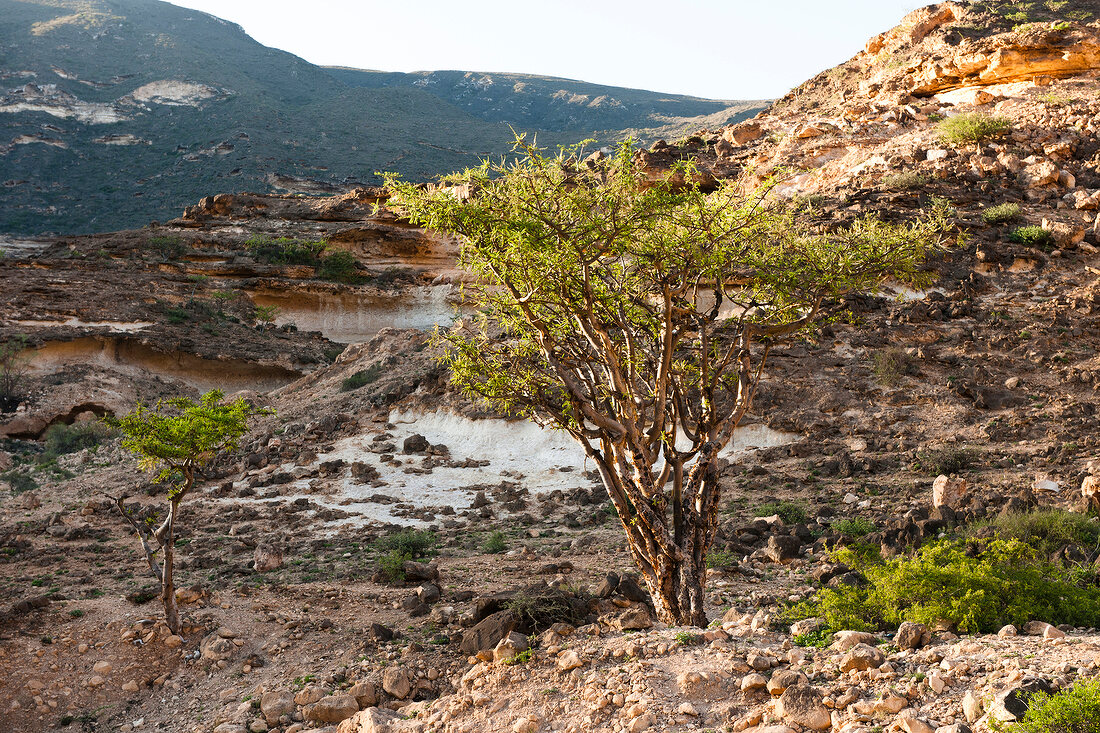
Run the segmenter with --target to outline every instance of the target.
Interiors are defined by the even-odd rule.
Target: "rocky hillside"
[[[451,390],[425,336],[425,326],[452,318],[455,247],[388,212],[377,188],[328,197],[220,194],[153,228],[13,246],[0,268],[0,342],[26,334],[27,394],[0,419],[0,681],[0,707],[11,730],[163,730],[202,733],[369,733],[730,731],[758,733],[989,733],[1024,716],[1036,692],[1058,692],[1098,677],[1100,525],[1089,513],[1100,495],[1100,185],[1095,131],[1100,107],[1100,60],[1090,54],[1100,32],[1092,2],[943,4],[916,11],[846,64],[817,76],[763,115],[637,154],[639,173],[657,176],[678,158],[691,158],[713,179],[781,172],[780,193],[823,230],[868,215],[904,221],[946,204],[958,237],[929,260],[927,289],[900,286],[850,299],[848,313],[811,338],[774,349],[752,412],[722,463],[723,506],[706,586],[709,629],[663,627],[633,574],[618,520],[584,456],[552,432],[485,414]],[[102,492],[132,486],[132,504],[153,508],[157,491],[111,436],[67,447],[42,429],[124,409],[137,397],[195,393],[214,383],[279,411],[256,425],[240,452],[213,465],[185,509],[177,554],[185,629],[176,637],[160,622],[136,541]],[[957,541],[956,563],[973,562],[990,539],[1024,541],[1051,572],[1072,572],[1086,601],[1056,627],[1039,618],[1050,606],[986,593],[974,607],[986,614],[1018,600],[1012,621],[977,625],[945,615],[840,629],[826,607],[796,621],[792,605],[863,589],[894,588],[856,553],[839,558],[832,551],[845,545],[896,563],[917,562],[916,548]],[[922,559],[907,580],[932,605],[967,600],[933,592],[952,575],[949,563]],[[311,240],[352,255],[350,271],[299,250]]]
[[[422,77],[320,68],[285,52],[260,46],[233,23],[154,0],[0,0],[0,171],[5,203],[0,215],[0,233],[27,234],[116,230],[166,218],[211,191],[275,191],[329,193],[373,180],[376,170],[395,170],[414,178],[426,178],[476,163],[479,157],[507,152],[511,138],[508,124],[536,133],[549,145],[593,137],[611,142],[630,133],[670,137],[701,126],[700,116],[722,123],[743,118],[762,108],[760,103],[721,102],[585,84],[548,78],[450,72]]]

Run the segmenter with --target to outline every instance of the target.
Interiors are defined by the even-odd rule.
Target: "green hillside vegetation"
[[[541,144],[563,144],[590,137],[609,143],[630,135],[645,139],[677,136],[708,123],[733,121],[755,114],[764,104],[712,101],[524,75],[451,72],[404,74],[321,68],[288,53],[262,46],[231,22],[154,0],[0,0],[0,179],[6,200],[0,211],[0,232],[17,235],[117,230],[177,216],[184,205],[218,192],[280,190],[274,180],[304,179],[300,191],[314,193],[359,184],[377,184],[376,170],[396,170],[411,179],[426,179],[508,151],[513,137],[509,125],[538,134]],[[156,81],[179,81],[206,86],[209,96],[194,105],[136,101],[129,95]],[[105,111],[121,120],[94,124],[61,115],[62,108]],[[47,105],[54,113],[25,107]]]

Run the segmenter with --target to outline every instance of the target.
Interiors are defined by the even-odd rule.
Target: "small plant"
[[[523,664],[530,661],[533,655],[533,651],[530,647],[518,653],[514,656],[504,661],[504,664],[509,666]]]
[[[868,519],[861,517],[854,517],[852,518],[845,518],[835,521],[830,525],[832,530],[846,537],[853,538],[857,538],[865,536],[875,530],[875,524]]]
[[[707,555],[706,561],[709,568],[721,569],[735,567],[738,563],[738,556],[734,553],[722,550],[711,550]]]
[[[483,546],[483,550],[489,554],[501,554],[507,550],[504,532],[499,530],[492,532],[486,540]]]
[[[409,559],[417,559],[426,556],[431,553],[438,543],[438,538],[436,534],[428,530],[419,530],[407,529],[389,535],[377,541],[375,545],[380,552],[396,552],[402,555],[407,555]]]
[[[961,473],[970,468],[974,461],[974,456],[972,452],[965,449],[953,448],[946,448],[940,450],[918,454],[917,461],[915,467],[931,476],[948,475]]]
[[[38,484],[35,478],[29,472],[13,469],[6,472],[0,473],[0,480],[5,481],[10,484],[13,493],[18,494],[38,488]]]
[[[988,139],[999,137],[1011,130],[1012,125],[1010,120],[1006,118],[979,113],[968,113],[946,118],[937,125],[937,133],[940,140],[946,144],[955,145],[962,145],[982,142]]]
[[[322,259],[316,269],[317,276],[322,279],[340,283],[355,284],[360,280],[358,273],[358,263],[355,257],[349,252],[342,250],[337,250]]]
[[[246,240],[245,245],[251,256],[260,261],[268,264],[285,265],[304,265],[315,266],[319,264],[321,254],[325,248],[324,242],[318,241],[306,241],[289,238],[274,238],[259,236]]]
[[[1019,218],[1021,214],[1021,210],[1019,205],[1014,203],[1005,203],[986,208],[981,214],[983,221],[989,224],[996,224],[1008,222]]]
[[[69,616],[73,618],[80,618],[85,615],[85,611],[82,609],[73,609],[69,611]]]
[[[18,335],[0,343],[0,413],[14,410],[22,400],[23,383],[27,368],[28,360],[24,354],[29,345],[27,337],[23,335]]]
[[[148,247],[162,257],[165,261],[172,261],[180,258],[186,252],[186,246],[178,236],[165,236],[159,235],[150,237],[147,241]]]
[[[1040,226],[1032,225],[1015,228],[1009,235],[1009,240],[1013,242],[1039,248],[1046,248],[1052,246],[1054,241],[1052,233]]]
[[[100,422],[90,421],[71,425],[60,423],[50,426],[45,433],[46,451],[44,455],[47,459],[59,456],[97,447],[114,436],[114,431],[107,425]]]
[[[277,306],[273,305],[255,305],[253,315],[256,322],[266,325],[274,323],[277,317],[279,310]]]
[[[911,190],[921,188],[927,184],[929,180],[927,176],[921,174],[915,171],[909,171],[887,176],[883,178],[882,183],[885,188],[891,190]]]
[[[704,637],[700,634],[685,631],[681,631],[674,636],[679,646],[695,646],[703,643]]]
[[[1044,555],[1049,556],[1065,546],[1077,546],[1088,551],[1100,548],[1100,524],[1084,514],[1054,508],[1031,511],[1000,514],[986,523],[974,525],[969,534],[977,536],[989,529],[999,538],[1017,540],[1028,544]]]
[[[877,381],[884,386],[894,386],[898,384],[904,375],[914,374],[917,370],[915,361],[904,349],[897,347],[892,347],[879,351],[875,351],[872,355],[872,371]]]
[[[379,569],[388,581],[393,582],[401,582],[405,580],[405,576],[404,563],[412,559],[408,553],[394,549],[380,556],[377,561]]]
[[[1009,727],[1000,726],[998,730],[1010,733],[1100,733],[1100,677],[1087,681],[1080,681],[1072,687],[1052,695],[1040,691],[1027,700],[1027,709],[1022,719]]]
[[[833,632],[824,628],[793,636],[791,641],[795,646],[823,648],[832,642]]]
[[[785,524],[798,524],[808,522],[808,512],[804,506],[795,502],[783,500],[784,501],[766,503],[759,506],[754,510],[754,515],[758,517],[764,517],[778,515]]]
[[[379,363],[371,366],[364,370],[359,371],[346,378],[341,382],[340,389],[341,392],[353,391],[376,381],[383,371],[382,365]]]

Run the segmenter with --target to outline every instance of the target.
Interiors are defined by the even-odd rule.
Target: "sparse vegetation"
[[[877,381],[884,386],[895,386],[900,383],[903,376],[914,374],[917,370],[915,360],[900,347],[890,347],[872,352],[872,371]]]
[[[928,177],[916,171],[907,171],[900,173],[894,174],[884,177],[882,181],[883,187],[890,190],[911,190],[924,187],[929,181]]]
[[[23,335],[19,335],[0,343],[0,413],[14,410],[23,398],[22,392],[28,361],[24,354],[29,344],[27,337]]]
[[[380,377],[383,370],[381,363],[376,363],[364,370],[360,370],[341,381],[340,392],[347,392],[355,390],[374,382]]]
[[[316,275],[321,279],[348,284],[355,284],[363,280],[358,273],[358,261],[351,253],[343,250],[337,250],[321,259],[316,269]]]
[[[320,261],[320,257],[325,248],[325,243],[321,241],[308,241],[284,237],[276,238],[259,236],[248,239],[244,244],[251,256],[261,262],[278,265],[300,265],[317,266]]]
[[[981,215],[983,220],[989,224],[998,224],[1008,222],[1017,219],[1021,216],[1021,209],[1019,205],[1014,203],[1004,203],[986,208]]]
[[[735,567],[738,563],[738,556],[734,553],[724,550],[712,550],[707,557],[707,567],[712,568],[719,569]]]
[[[174,261],[183,256],[187,248],[179,236],[170,236],[156,235],[148,238],[147,245],[150,249],[159,255],[164,261]]]
[[[1009,240],[1013,242],[1039,248],[1047,248],[1053,245],[1053,236],[1050,231],[1036,225],[1029,225],[1014,229],[1009,235]]]
[[[835,521],[829,526],[832,530],[846,537],[853,538],[858,538],[863,537],[875,530],[875,524],[868,519],[861,517],[852,517],[850,518],[843,518]]]
[[[405,556],[409,559],[418,559],[430,555],[438,544],[438,537],[435,533],[428,530],[421,530],[407,529],[389,535],[378,540],[375,545],[377,550],[384,553],[397,553]]]
[[[483,549],[487,554],[499,554],[507,551],[507,545],[503,531],[497,530],[492,532],[484,542]]]
[[[517,628],[529,632],[541,631],[556,623],[562,622],[575,626],[583,625],[587,614],[588,598],[581,594],[573,593],[563,588],[549,587],[518,592],[505,604],[505,608],[512,611],[517,616]]]
[[[999,513],[993,520],[970,527],[969,535],[978,536],[991,531],[996,537],[1021,541],[1033,547],[1045,556],[1051,556],[1062,547],[1076,547],[1088,552],[1100,548],[1100,522],[1086,515],[1061,509],[1050,508],[1024,512]]]
[[[70,425],[60,423],[50,426],[44,435],[47,457],[54,457],[96,447],[113,437],[114,431],[104,423],[96,421],[83,422]]]
[[[273,305],[255,305],[253,315],[256,322],[266,325],[274,323],[278,315],[279,310],[277,306]]]
[[[969,450],[958,448],[945,448],[929,452],[918,453],[915,468],[931,476],[948,475],[961,473],[969,469],[974,461],[974,454]]]
[[[937,125],[937,134],[942,142],[955,146],[982,142],[986,140],[1002,136],[1011,130],[1012,125],[1010,120],[1006,118],[979,113],[969,113],[946,118]]]
[[[797,524],[807,522],[809,517],[806,507],[799,503],[786,500],[759,505],[754,511],[754,516],[763,517],[778,515],[785,524]]]

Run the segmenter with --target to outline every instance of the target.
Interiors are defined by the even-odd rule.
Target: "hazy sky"
[[[174,4],[201,10],[238,23],[257,41],[298,55],[313,63],[395,71],[454,69],[542,74],[605,84],[724,99],[776,98],[816,73],[852,57],[870,36],[896,25],[904,13],[928,3],[911,0],[705,0],[609,2],[605,0],[559,0],[552,2],[481,0],[177,0]]]

